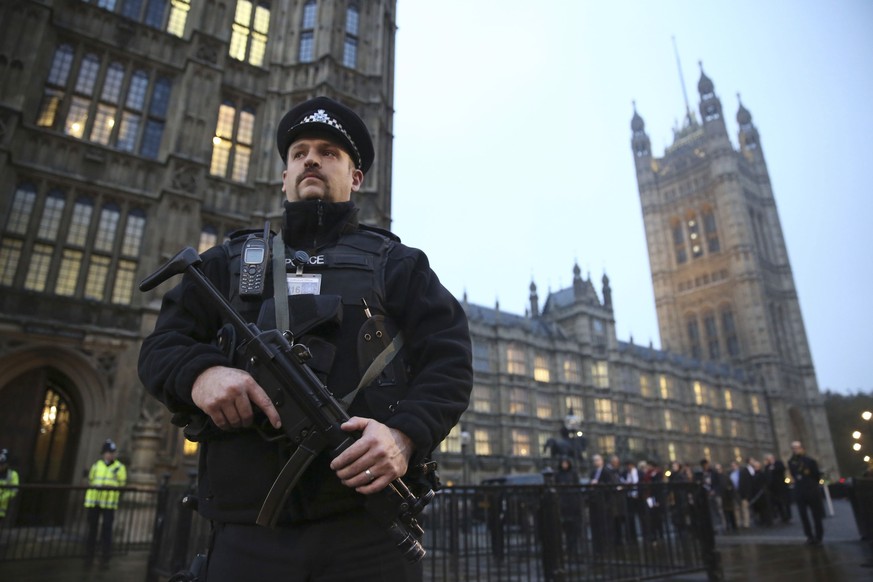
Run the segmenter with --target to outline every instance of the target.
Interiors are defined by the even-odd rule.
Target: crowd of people
[[[793,442],[792,455],[787,464],[772,454],[765,455],[762,460],[752,457],[724,465],[704,459],[696,463],[670,462],[666,467],[655,461],[622,461],[616,454],[607,459],[597,453],[590,457],[591,469],[586,476],[588,485],[611,485],[585,491],[583,502],[564,494],[562,525],[566,543],[571,550],[576,547],[580,528],[587,523],[594,551],[635,542],[641,537],[648,541],[657,541],[672,532],[680,537],[699,522],[699,497],[694,487],[683,488],[681,484],[700,484],[704,492],[713,529],[719,534],[730,534],[754,527],[768,527],[792,522],[792,504],[796,507],[808,545],[822,544],[824,508],[820,483],[821,474],[815,461],[806,454],[801,443]],[[586,483],[570,460],[560,460],[555,476],[555,484]]]

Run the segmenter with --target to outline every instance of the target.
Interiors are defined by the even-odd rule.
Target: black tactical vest
[[[396,240],[380,232],[362,229],[341,236],[337,241],[314,252],[303,269],[304,274],[321,274],[321,287],[319,296],[305,295],[289,296],[290,329],[295,339],[309,347],[314,356],[311,366],[338,398],[353,390],[368,366],[397,333],[397,327],[385,311],[385,271],[388,255]],[[242,231],[232,235],[225,245],[230,272],[229,301],[246,321],[254,322],[263,330],[276,328],[273,294],[272,267],[268,270],[263,301],[246,301],[239,297],[241,250],[246,237],[262,231]],[[406,384],[403,357],[398,356],[373,383],[385,397],[357,399],[354,408],[379,420],[389,417]],[[297,271],[286,258],[286,272],[293,274]],[[360,409],[359,403],[369,402],[377,407]],[[290,258],[296,250],[285,246],[285,255]]]

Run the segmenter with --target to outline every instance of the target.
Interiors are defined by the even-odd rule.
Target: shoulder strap
[[[273,296],[277,329],[281,332],[288,330],[290,326],[290,318],[287,295],[288,297],[287,283],[285,273],[285,245],[281,230],[278,235],[273,237],[272,269],[274,290]]]
[[[389,345],[373,360],[368,368],[362,376],[356,388],[342,398],[341,402],[347,410],[360,389],[370,384],[390,363],[403,346],[404,341],[402,332],[398,332]]]

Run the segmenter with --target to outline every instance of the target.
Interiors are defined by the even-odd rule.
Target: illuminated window
[[[699,432],[702,434],[708,434],[711,429],[711,418],[707,415],[700,415],[699,420]]]
[[[650,377],[645,374],[640,374],[640,392],[641,396],[648,398],[652,397],[652,392],[650,382]]]
[[[111,299],[112,303],[123,304],[129,304],[134,290],[136,263],[128,260],[119,260],[114,273],[115,280]]]
[[[24,270],[22,284],[25,289],[38,292],[50,292],[60,296],[72,297],[81,296],[94,300],[128,304],[132,301],[136,279],[136,274],[145,228],[145,213],[138,209],[131,210],[126,217],[119,206],[112,202],[105,202],[96,213],[94,201],[85,195],[73,200],[61,189],[52,189],[40,200],[39,194],[28,184],[21,184],[13,197],[11,209],[0,248],[0,281],[8,286],[14,284],[19,266]],[[29,249],[16,233],[20,225],[32,213],[39,213],[33,219],[37,225],[35,241]],[[19,263],[26,252],[27,263]],[[68,222],[63,221],[65,213],[69,215]],[[71,212],[64,211],[72,203]]]
[[[531,456],[532,452],[530,435],[526,432],[517,429],[513,429],[511,434],[512,438],[512,453],[514,456],[525,457]]]
[[[676,460],[677,458],[677,453],[675,444],[671,442],[672,443],[668,443],[668,458],[671,460]]]
[[[742,461],[743,458],[740,447],[734,447],[733,452],[735,460],[739,462]]]
[[[571,356],[564,356],[562,361],[563,381],[569,383],[579,383],[581,379],[580,376],[578,363],[575,357]]]
[[[237,108],[232,102],[226,101],[220,105],[215,135],[213,139],[213,151],[209,174],[216,176],[225,177],[238,182],[245,182],[247,178],[252,146],[255,115],[254,110],[248,107]]]
[[[457,453],[461,451],[461,431],[460,424],[456,424],[450,431],[449,433],[441,443],[439,449],[442,452]]]
[[[738,435],[740,431],[739,430],[739,422],[736,420],[730,420],[730,436],[735,439]]]
[[[23,244],[21,240],[7,238],[3,238],[0,247],[0,284],[7,286],[13,285],[15,277],[21,257]]]
[[[109,272],[110,258],[105,256],[96,255],[92,257],[89,267],[84,294],[87,299],[102,300],[105,294],[106,284]]]
[[[538,382],[548,383],[550,380],[550,374],[548,358],[543,355],[536,355],[534,364],[534,379]]]
[[[725,409],[729,410],[733,410],[733,406],[732,395],[731,390],[726,388],[724,392]]]
[[[171,85],[170,80],[116,60],[102,59],[92,53],[84,55],[76,68],[74,50],[68,45],[60,45],[56,51],[36,121],[39,126],[60,129],[68,135],[131,153],[137,152],[144,157],[157,158],[168,110]],[[66,101],[66,116],[61,120],[57,119]]]
[[[237,3],[229,46],[229,55],[236,60],[246,61],[255,66],[260,66],[264,63],[270,18],[270,5],[262,0],[255,4],[249,0],[237,0]]]
[[[703,390],[699,381],[695,381],[693,385],[694,396],[695,398],[695,402],[698,406],[703,405],[704,399]]]
[[[752,395],[750,400],[751,402],[751,408],[754,415],[758,415],[761,413],[760,410],[759,399],[757,395]]]
[[[593,383],[596,388],[608,388],[609,384],[608,363],[605,361],[596,361],[592,363],[592,379]]]
[[[603,456],[611,454],[615,452],[615,435],[601,435],[603,436],[598,436],[596,441],[597,445],[597,449]]]
[[[183,36],[187,15],[190,8],[190,0],[124,0],[120,2],[113,0],[97,0],[96,2],[85,0],[85,2],[92,3],[111,12],[117,12],[123,17],[159,30],[165,30],[171,34],[179,37]]]
[[[672,412],[669,410],[664,410],[664,428],[667,430],[673,430],[673,423]]]
[[[530,402],[528,393],[526,389],[516,387],[510,389],[509,413],[515,415],[525,415],[529,414],[530,408]]]
[[[475,429],[473,434],[474,438],[474,455],[493,455],[492,439],[489,431],[484,429]]]
[[[542,394],[537,394],[536,399],[536,417],[542,419],[549,419],[554,418],[554,407],[553,398],[550,396]]]
[[[671,396],[670,384],[667,377],[665,375],[661,375],[659,378],[660,392],[662,400],[668,400]]]
[[[28,270],[24,285],[26,289],[40,292],[45,289],[48,272],[51,262],[53,251],[53,246],[44,244],[34,244],[28,263]]]
[[[595,417],[598,422],[605,423],[614,423],[614,414],[611,400],[599,398],[600,399],[595,399]]]
[[[524,349],[519,344],[511,343],[506,348],[507,369],[507,373],[518,375],[526,375],[526,354]]]
[[[471,397],[472,409],[477,412],[483,412],[488,413],[497,411],[494,398],[494,390],[490,387],[477,384],[473,386]]]
[[[63,296],[73,296],[76,291],[78,278],[83,258],[83,252],[71,249],[64,249],[62,255],[60,267],[55,289],[55,294]]]

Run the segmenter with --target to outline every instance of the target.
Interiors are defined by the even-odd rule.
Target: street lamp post
[[[462,480],[464,485],[468,485],[469,481],[468,460],[467,456],[468,448],[472,438],[470,432],[462,429],[460,436],[461,441],[462,463]]]
[[[865,474],[870,472],[871,467],[870,463],[871,459],[870,453],[871,439],[873,439],[873,428],[868,424],[873,416],[873,412],[866,410],[861,413],[861,419],[866,422],[862,430],[855,430],[852,434],[854,441],[852,449],[857,452],[861,452],[864,448],[864,461],[867,465]],[[865,438],[867,439],[866,447],[862,442]]]

